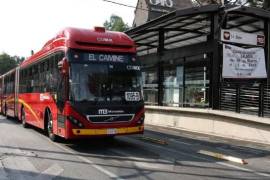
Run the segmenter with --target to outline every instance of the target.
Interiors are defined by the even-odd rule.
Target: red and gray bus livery
[[[102,28],[97,27],[93,30],[71,28],[67,28],[58,33],[56,37],[47,42],[41,50],[33,55],[16,68],[1,76],[0,81],[1,112],[7,116],[18,118],[22,123],[24,127],[31,125],[43,129],[48,132],[49,137],[53,140],[58,136],[68,139],[75,139],[84,137],[99,136],[110,136],[130,134],[141,134],[144,130],[144,105],[142,92],[141,73],[141,66],[136,57],[136,45],[130,38],[123,33],[106,31]]]

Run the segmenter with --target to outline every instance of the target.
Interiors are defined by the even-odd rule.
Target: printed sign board
[[[266,36],[262,35],[247,33],[239,32],[235,31],[225,30],[221,30],[221,40],[224,42],[231,42],[235,43],[251,45],[260,46],[264,46],[265,44],[265,37]]]
[[[159,5],[165,7],[171,7],[169,8],[173,7],[174,3],[173,0],[149,0],[150,4],[155,5]]]
[[[150,10],[155,12],[158,13],[156,12],[164,13],[168,13],[173,10],[174,10],[174,4],[173,0],[149,0]]]
[[[222,77],[225,78],[265,78],[267,77],[265,64],[265,58],[264,49],[260,47],[254,48],[249,48],[247,49],[231,45],[225,44],[223,44],[223,66]]]

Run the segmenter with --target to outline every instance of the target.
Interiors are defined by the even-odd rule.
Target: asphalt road
[[[145,133],[145,137],[150,137],[156,139],[160,139],[163,141],[155,141],[143,139],[139,136],[117,137],[112,141],[101,139],[92,139],[80,141],[62,141],[58,143],[53,143],[40,131],[34,128],[25,129],[15,120],[7,119],[0,115],[0,180],[17,179],[21,180],[42,179],[46,180],[55,179],[125,179],[169,180],[173,179],[177,180],[182,179],[186,180],[193,179],[231,179],[235,180],[258,179],[270,179],[270,147],[268,146],[240,141],[234,141],[226,139],[180,131],[147,126]],[[246,160],[248,164],[244,165],[211,157],[197,152],[204,150],[221,153],[242,158]]]

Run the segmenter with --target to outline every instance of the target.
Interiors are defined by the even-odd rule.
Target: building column
[[[220,28],[218,18],[219,18],[217,13],[216,13],[212,15],[211,20],[211,32],[210,39],[212,42],[212,50],[211,67],[211,74],[210,83],[211,93],[209,99],[212,109],[219,109],[220,101],[220,75],[221,59],[220,53],[221,49],[219,43]]]
[[[165,36],[164,31],[165,30],[161,29],[159,31],[159,42],[157,50],[158,58],[158,105],[161,106],[163,105],[163,96],[164,92],[163,94],[164,89],[163,84],[164,79],[163,70],[163,65],[162,58],[164,50],[164,42]]]
[[[270,20],[266,20],[264,24],[265,32],[264,30],[265,38],[265,54],[266,62],[267,78],[267,85],[269,85],[270,83],[270,59],[269,61],[270,53],[270,46],[269,48],[270,42]]]

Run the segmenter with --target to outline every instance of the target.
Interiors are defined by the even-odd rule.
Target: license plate
[[[109,128],[111,129],[107,129],[107,134],[109,135],[113,135],[117,133],[117,130],[114,128]]]

